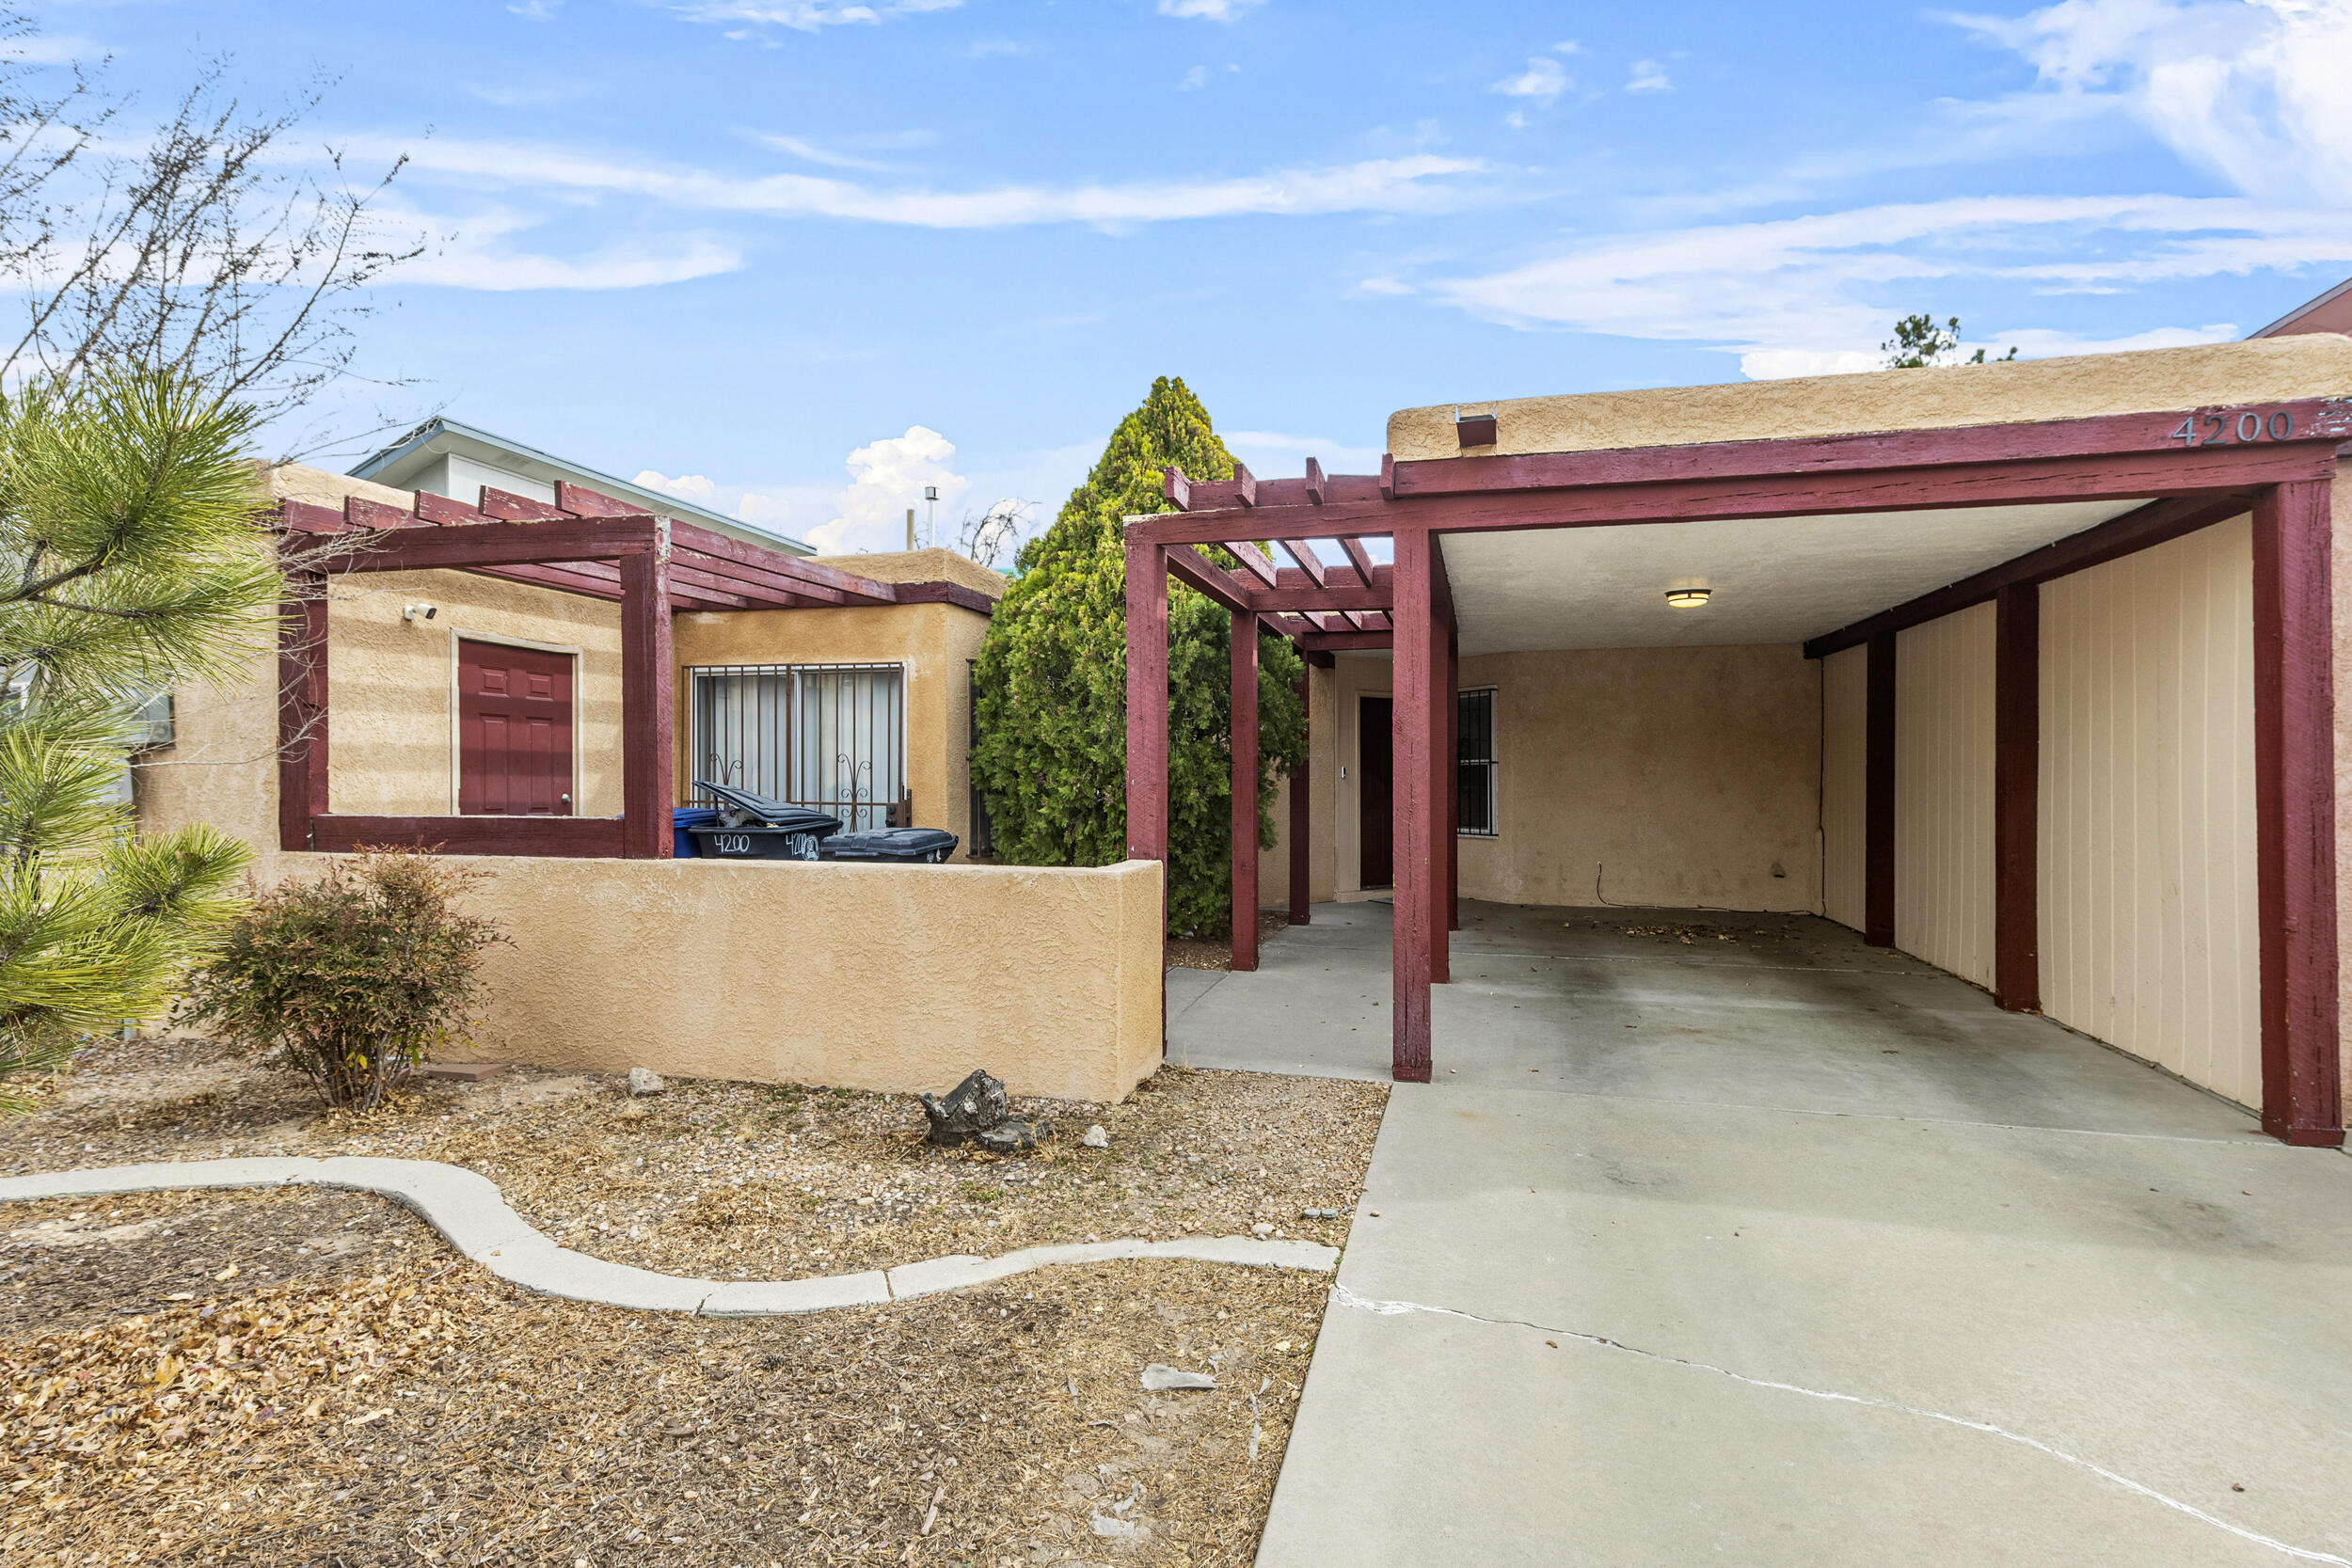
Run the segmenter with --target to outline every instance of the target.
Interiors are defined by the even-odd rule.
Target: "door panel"
[[[464,640],[458,644],[459,739],[459,812],[463,815],[573,815],[573,656]]]
[[[1365,696],[1359,699],[1359,884],[1366,889],[1393,886],[1392,819],[1392,698]]]

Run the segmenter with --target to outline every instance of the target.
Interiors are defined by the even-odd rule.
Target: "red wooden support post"
[[[1288,837],[1289,865],[1289,925],[1299,926],[1311,924],[1311,905],[1309,840],[1311,832],[1311,761],[1304,758],[1289,782],[1289,816]],[[1311,673],[1304,668],[1296,687],[1307,726],[1305,737],[1308,759],[1311,757]]]
[[[1459,647],[1458,626],[1450,615],[1446,630],[1445,735],[1443,770],[1446,792],[1446,806],[1443,823],[1446,875],[1446,927],[1449,931],[1461,930],[1459,905]]]
[[[1437,680],[1430,535],[1420,530],[1400,530],[1394,537],[1395,573],[1392,729],[1394,886],[1392,939],[1392,1077],[1399,1082],[1429,1083],[1432,1074],[1431,1004],[1433,929],[1438,924],[1438,859],[1432,825],[1440,798],[1434,789],[1433,755],[1440,730],[1433,711]]]
[[[2325,480],[2275,485],[2258,494],[2253,510],[2253,578],[2256,822],[2264,1130],[2293,1145],[2337,1148],[2344,1140],[2339,1068],[2330,561],[2331,483]]]
[[[674,662],[667,546],[620,558],[622,598],[622,724],[624,817],[622,851],[624,858],[667,859],[673,855],[672,807]]]
[[[1168,578],[1164,546],[1130,541],[1126,551],[1127,649],[1127,858],[1164,861],[1168,860]]]
[[[1867,644],[1866,711],[1865,889],[1865,942],[1871,946],[1892,946],[1895,941],[1896,736],[1897,714],[1896,634],[1875,635]]]
[[[311,820],[328,810],[328,609],[324,574],[301,571],[288,574],[288,588],[298,596],[281,603],[279,635],[278,829],[281,851],[311,849]]]
[[[2002,1006],[2013,1012],[2039,1009],[2038,924],[2038,832],[2040,622],[2039,585],[2028,581],[2004,586],[1996,595],[1994,812],[1995,993]]]
[[[1235,610],[1232,612],[1230,670],[1231,681],[1232,968],[1234,973],[1254,972],[1258,966],[1258,897],[1259,651],[1256,612]]]

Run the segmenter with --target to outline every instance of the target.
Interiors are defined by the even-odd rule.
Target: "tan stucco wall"
[[[1465,410],[1499,412],[1498,442],[1470,451],[1499,453],[1594,451],[1718,441],[1800,437],[2044,420],[2244,403],[2352,395],[2352,339],[2329,333],[2232,343],[1997,364],[1463,404]],[[1454,427],[1455,403],[1398,411],[1388,422],[1388,451],[1400,461],[1461,456]]]
[[[815,558],[820,562],[882,582],[954,582],[999,599],[1009,586],[1006,578],[952,550],[935,547],[908,552],[880,552]]]
[[[575,651],[575,814],[608,817],[622,812],[620,618],[615,603],[457,571],[353,574],[335,579],[329,588],[330,805],[339,814],[441,816],[456,812],[454,700],[457,644],[462,638],[521,643]],[[432,620],[405,621],[404,607],[424,601],[437,606]]]
[[[740,664],[885,662],[905,668],[906,776],[916,825],[947,829],[960,838],[957,859],[966,859],[969,847],[970,661],[977,657],[989,623],[984,615],[954,605],[931,604],[864,609],[811,609],[679,614],[674,624],[674,649],[679,667]],[[693,775],[686,767],[691,719],[682,674],[675,729],[680,790],[686,791]]]
[[[1822,712],[1821,832],[1822,836],[1822,914],[1858,931],[1865,928],[1867,917],[1867,646],[1856,646],[1821,659]]]
[[[1521,904],[1593,905],[1596,863],[1605,866],[1601,890],[1610,902],[1815,911],[1820,910],[1820,671],[1795,646],[1526,652],[1465,657],[1460,685],[1497,688],[1499,836],[1459,840],[1462,896]],[[1389,661],[1343,654],[1333,673],[1332,761],[1347,766],[1327,817],[1338,896],[1360,893],[1359,698],[1391,691]]]
[[[469,900],[514,939],[485,960],[488,1005],[476,1042],[480,1058],[610,1070],[643,1065],[666,1073],[767,1083],[795,1082],[898,1093],[946,1090],[976,1067],[996,1072],[1015,1094],[1115,1101],[1158,1067],[1161,1037],[1160,865],[1146,861],[1096,869],[497,858],[468,863],[496,874]],[[278,872],[315,877],[326,856],[279,856]]]

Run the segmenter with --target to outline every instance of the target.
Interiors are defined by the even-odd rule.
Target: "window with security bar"
[[[1456,757],[1458,785],[1457,833],[1462,836],[1496,837],[1499,833],[1497,778],[1496,688],[1463,689],[1458,694],[1458,727]]]
[[[905,794],[903,668],[896,664],[691,667],[692,777],[725,784],[838,816],[849,832],[899,826]]]

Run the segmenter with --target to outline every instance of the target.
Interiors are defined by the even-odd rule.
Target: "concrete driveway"
[[[2263,1139],[2248,1115],[2043,1021],[2003,1015],[1975,990],[1818,922],[1656,911],[1467,911],[1451,985],[1438,992],[1436,1084],[1394,1094],[1276,1496],[1260,1564],[2113,1563],[2352,1562],[2352,1159]],[[1375,1075],[1387,1055],[1385,910],[1351,905],[1275,941],[1258,975],[1171,978],[1171,1054],[1200,1062]]]

